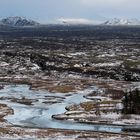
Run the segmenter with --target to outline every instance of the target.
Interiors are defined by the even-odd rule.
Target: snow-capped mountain
[[[103,23],[103,25],[140,25],[140,20],[136,19],[119,19],[115,18],[111,20],[109,20]]]
[[[4,25],[15,26],[36,26],[40,24],[32,20],[24,18],[25,17],[6,17],[8,18],[4,18],[0,20],[0,23]]]

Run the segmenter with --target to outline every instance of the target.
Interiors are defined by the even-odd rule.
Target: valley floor
[[[44,139],[49,140],[53,139],[60,140],[64,139],[77,140],[85,139],[100,140],[140,140],[140,117],[139,113],[131,114],[127,114],[123,113],[125,93],[137,90],[140,91],[140,52],[139,29],[138,27],[134,28],[102,27],[90,28],[92,27],[81,28],[72,27],[71,31],[65,27],[57,29],[54,27],[45,32],[47,35],[48,31],[50,36],[35,37],[3,38],[0,39],[0,127],[0,139],[8,140],[9,139]],[[21,30],[23,36],[25,32]],[[38,33],[38,28],[37,30],[33,32]],[[13,33],[10,31],[9,35]]]

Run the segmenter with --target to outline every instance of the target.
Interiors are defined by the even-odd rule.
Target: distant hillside
[[[103,23],[103,25],[140,25],[140,20],[136,19],[119,19],[115,18],[111,20],[109,20]]]
[[[39,25],[39,23],[35,21],[21,17],[6,17],[8,18],[4,18],[0,20],[1,25],[15,26],[16,28],[16,26],[20,27],[25,26],[35,26]]]

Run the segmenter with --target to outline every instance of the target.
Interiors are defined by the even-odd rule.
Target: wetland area
[[[30,139],[61,140],[79,140],[83,139],[90,140],[140,140],[140,26],[72,26],[48,25],[48,26],[28,28],[20,27],[5,29],[1,27],[0,34],[0,127],[0,139],[8,140],[9,139],[26,140]]]

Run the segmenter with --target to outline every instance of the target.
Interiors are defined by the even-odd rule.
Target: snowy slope
[[[36,26],[40,24],[32,20],[21,17],[8,17],[6,18],[5,18],[1,20],[0,19],[0,23],[4,25],[15,26]]]
[[[134,19],[121,19],[113,18],[115,19],[109,20],[103,23],[103,25],[140,25],[140,20]]]

